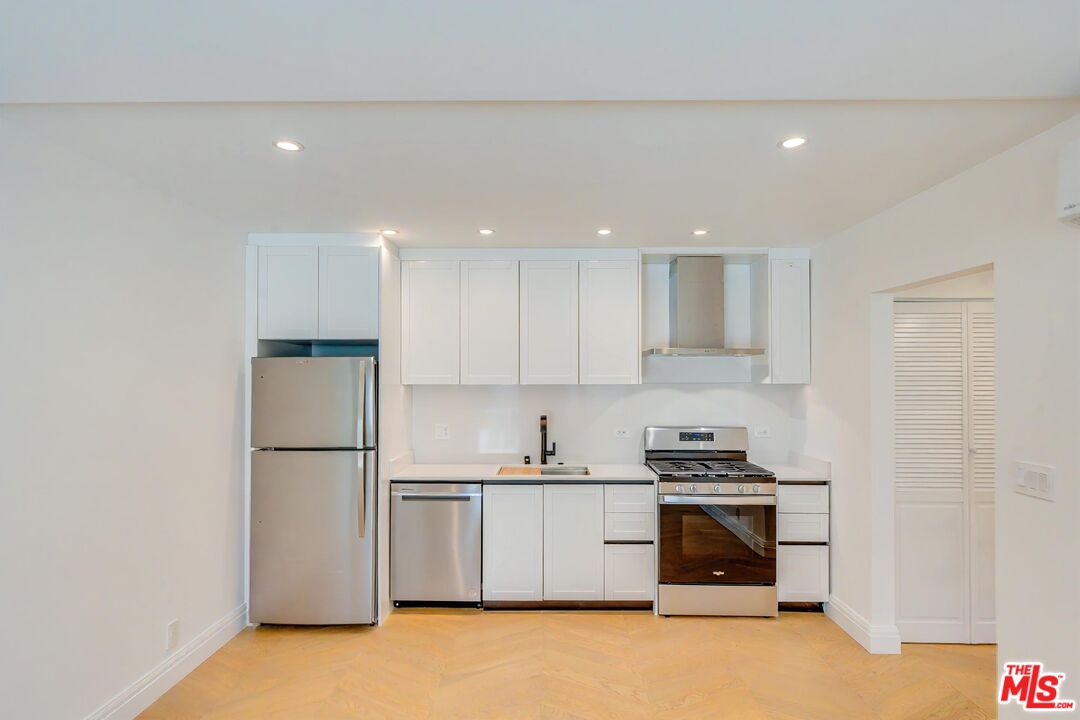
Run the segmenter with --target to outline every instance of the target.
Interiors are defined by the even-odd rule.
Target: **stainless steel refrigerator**
[[[348,357],[253,358],[252,411],[250,620],[254,622],[286,624],[364,624],[376,622],[376,504],[377,490],[376,427],[376,364],[374,358]]]

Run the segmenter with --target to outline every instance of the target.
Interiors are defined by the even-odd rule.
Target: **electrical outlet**
[[[450,429],[448,424],[436,423],[434,426],[434,436],[436,440],[450,440]]]
[[[755,427],[753,431],[754,438],[771,438],[771,429],[768,427]]]
[[[630,431],[625,428],[616,428],[614,431],[614,436],[619,439],[630,439]]]
[[[179,638],[179,620],[177,619],[168,623],[166,627],[166,650],[172,650],[177,647]]]
[[[1055,469],[1050,466],[1026,462],[1014,462],[1014,490],[1018,493],[1049,501],[1054,501]]]

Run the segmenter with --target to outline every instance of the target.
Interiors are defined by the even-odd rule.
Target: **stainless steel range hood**
[[[730,348],[725,346],[724,317],[724,257],[719,255],[706,256],[678,256],[669,263],[669,325],[671,346],[652,348],[644,352],[651,355],[701,357],[710,356],[726,356],[730,357],[763,355],[764,348]]]

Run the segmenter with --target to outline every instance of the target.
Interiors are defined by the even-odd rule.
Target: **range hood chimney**
[[[645,351],[649,354],[673,356],[746,356],[763,354],[764,350],[755,348],[725,348],[724,309],[724,257],[719,255],[704,256],[677,256],[669,263],[669,326],[671,347],[657,348]]]

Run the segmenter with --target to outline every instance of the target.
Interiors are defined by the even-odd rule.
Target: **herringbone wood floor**
[[[661,618],[643,612],[501,612],[409,610],[395,612],[382,628],[261,628],[245,630],[142,714],[142,720],[352,720],[358,718],[608,718],[626,720],[652,718],[811,719],[994,718],[995,650],[993,646],[905,645],[900,656],[871,656],[821,614],[783,613],[779,619]]]

